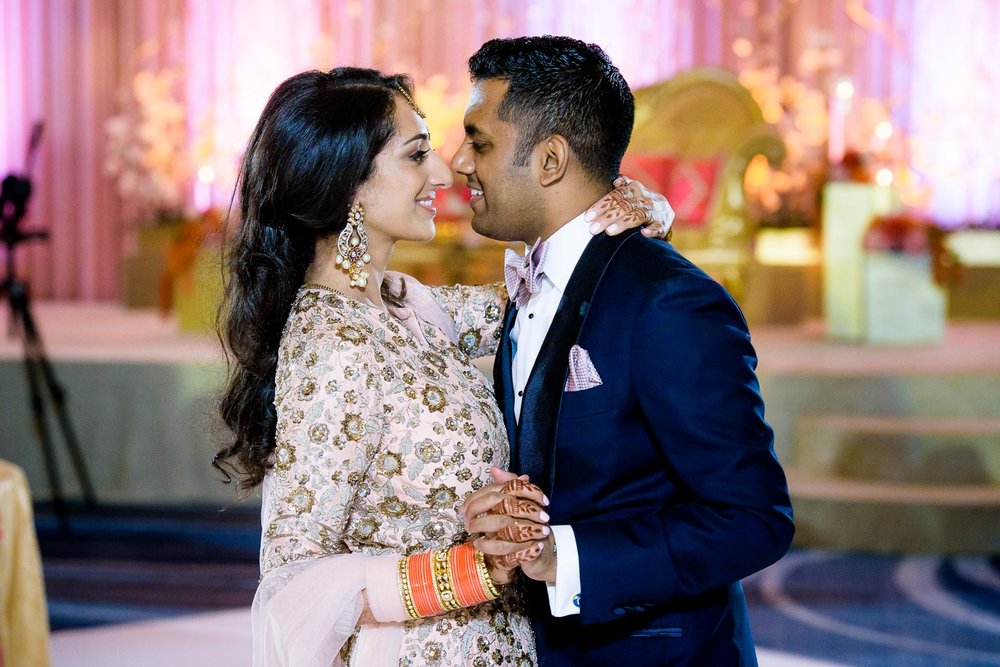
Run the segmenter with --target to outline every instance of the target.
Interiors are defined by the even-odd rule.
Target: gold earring
[[[370,263],[372,257],[367,253],[368,247],[367,235],[363,226],[364,218],[364,208],[359,202],[350,207],[347,223],[338,237],[336,263],[349,273],[350,279],[350,285],[362,289],[366,287],[369,275],[364,265]]]

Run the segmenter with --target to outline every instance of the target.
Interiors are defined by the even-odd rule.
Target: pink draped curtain
[[[912,110],[907,102],[916,73],[910,53],[915,21],[927,23],[935,0],[674,0],[635,0],[611,3],[599,0],[294,0],[278,3],[268,0],[0,0],[0,173],[22,170],[25,147],[33,120],[43,119],[47,128],[34,174],[35,190],[25,227],[50,229],[52,240],[23,247],[18,264],[38,296],[86,300],[115,298],[121,290],[120,262],[132,242],[134,211],[120,199],[102,168],[106,157],[105,122],[121,108],[121,97],[139,68],[157,64],[179,67],[184,71],[183,99],[192,140],[193,161],[211,167],[216,179],[208,190],[214,205],[227,204],[239,152],[269,92],[285,77],[307,68],[354,64],[413,73],[419,84],[444,80],[446,90],[461,93],[467,84],[465,61],[488,38],[527,34],[567,34],[601,44],[635,87],[650,84],[692,65],[716,65],[736,69],[741,61],[732,48],[735,38],[747,38],[764,61],[784,72],[796,72],[802,52],[825,43],[836,44],[844,58],[837,72],[850,75],[860,95],[887,100],[896,125],[906,128]],[[990,0],[946,4],[950,13],[958,5],[989,5]],[[196,190],[191,183],[188,201],[193,204]]]
[[[36,296],[64,299],[109,299],[120,293],[120,268],[125,232],[122,203],[104,174],[104,122],[115,113],[122,86],[132,78],[140,45],[154,39],[165,46],[158,57],[169,60],[180,46],[186,4],[181,0],[153,0],[141,2],[94,0],[0,0],[0,173],[22,172],[32,124],[38,120],[44,121],[44,134],[32,176],[34,190],[22,228],[49,230],[48,242],[29,242],[19,249],[18,266]]]

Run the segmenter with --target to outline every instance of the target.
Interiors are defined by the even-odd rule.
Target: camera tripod
[[[61,527],[65,530],[69,528],[69,509],[63,490],[47,416],[46,399],[50,400],[87,507],[96,507],[97,501],[77,439],[66,406],[66,392],[58,380],[46,352],[32,313],[28,286],[17,278],[15,268],[15,250],[18,244],[33,239],[47,239],[47,231],[23,231],[18,226],[24,216],[31,189],[30,178],[11,174],[3,179],[0,191],[0,239],[6,247],[6,277],[0,284],[0,300],[8,299],[10,306],[10,335],[20,335],[23,345],[23,363],[28,384],[30,409],[33,425],[41,447],[54,509]],[[40,124],[34,128],[28,154],[29,170],[41,133]]]

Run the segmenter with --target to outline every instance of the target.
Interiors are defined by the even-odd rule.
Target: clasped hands
[[[518,567],[531,579],[555,583],[557,563],[552,532],[548,525],[549,517],[544,508],[550,503],[540,488],[529,481],[528,477],[493,468],[491,472],[495,481],[470,495],[460,509],[465,519],[466,531],[473,536],[475,547],[484,553],[487,567],[495,581],[504,584],[512,580]]]

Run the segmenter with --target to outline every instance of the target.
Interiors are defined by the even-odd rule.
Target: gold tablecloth
[[[49,631],[40,556],[34,528],[31,498],[23,470],[13,464],[0,459],[0,667],[44,667],[50,665],[48,645]]]

